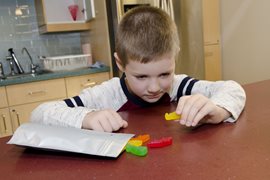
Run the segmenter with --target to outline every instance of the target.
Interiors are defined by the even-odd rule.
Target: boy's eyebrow
[[[149,76],[149,74],[143,73],[138,73],[134,72],[133,75],[136,76]],[[167,74],[173,73],[173,70],[170,70],[166,71],[159,73],[159,75],[166,74]]]
[[[165,74],[174,72],[172,71],[174,70],[170,70],[166,71],[159,74]]]
[[[172,69],[170,70],[168,70],[161,73],[159,74],[168,74],[173,73],[174,70]]]
[[[143,74],[135,73],[132,75],[137,76],[150,76],[147,74]]]

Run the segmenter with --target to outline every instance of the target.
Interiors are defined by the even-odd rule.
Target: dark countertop
[[[43,150],[32,148],[27,148],[14,145],[6,144],[10,137],[0,138],[0,172],[3,179],[37,180],[50,179],[64,180],[77,179],[117,180],[121,179],[136,180],[150,179],[159,180],[169,179],[192,180],[211,180],[216,179],[226,180],[230,179],[245,180],[266,180],[270,179],[270,143],[269,139],[270,135],[270,123],[269,119],[270,115],[270,80],[243,86],[247,95],[246,107],[236,123],[222,123],[218,125],[205,125],[195,128],[189,128],[182,126],[178,123],[164,120],[164,113],[175,110],[175,104],[171,106],[158,106],[133,110],[119,113],[123,118],[128,121],[128,127],[119,131],[122,133],[130,133],[138,135],[146,134],[150,135],[151,140],[169,136],[173,138],[173,145],[162,148],[148,149],[148,154],[144,157],[140,157],[124,152],[117,158],[109,158],[58,151]]]
[[[105,72],[109,72],[110,68],[107,66],[103,66],[105,67],[97,68],[92,68],[80,69],[72,71],[67,71],[51,72],[41,73],[34,76],[30,75],[16,78],[1,80],[0,81],[0,87],[3,86],[18,84],[33,82],[45,80],[55,79],[60,78],[76,76],[91,74]]]

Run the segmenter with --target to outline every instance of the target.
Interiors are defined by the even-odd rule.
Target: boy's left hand
[[[230,117],[231,115],[228,111],[214,104],[211,100],[204,96],[200,94],[194,94],[196,95],[184,96],[180,98],[177,106],[176,111],[177,114],[181,114],[180,124],[188,126],[197,126],[198,124],[205,123],[210,123],[217,124]]]

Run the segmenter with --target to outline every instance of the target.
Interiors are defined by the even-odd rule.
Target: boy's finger
[[[99,121],[102,127],[105,132],[112,132],[113,130],[112,126],[111,125],[110,121],[107,116],[106,118],[105,116],[105,119]]]
[[[124,123],[122,117],[116,112],[112,112],[112,118],[110,122],[115,131],[119,129],[124,126]]]
[[[185,103],[186,97],[184,97],[180,98],[180,99],[177,106],[176,111],[177,114],[182,114],[182,111]]]
[[[99,121],[97,121],[91,125],[91,129],[97,131],[104,132],[104,130],[101,125]]]
[[[125,128],[128,127],[128,122],[124,120],[122,120],[123,122],[123,126],[121,127]]]
[[[191,126],[192,125],[194,120],[195,120],[195,118],[197,115],[202,113],[201,110],[207,103],[208,101],[207,102],[205,98],[194,98],[194,101],[192,102],[193,104],[190,110],[188,115],[186,124],[187,126]],[[198,121],[200,120],[199,118]]]
[[[109,122],[111,126],[113,131],[115,131],[119,130],[122,126],[118,121],[119,120],[117,120],[113,117],[112,116],[109,120]]]
[[[202,107],[202,108],[197,114],[194,119],[192,123],[192,126],[196,126],[203,118],[209,114],[209,110],[210,110],[208,105],[207,107],[207,103],[206,105]]]

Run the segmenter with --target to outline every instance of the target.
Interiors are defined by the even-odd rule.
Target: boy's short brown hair
[[[172,53],[172,55],[176,55],[179,50],[179,39],[176,26],[171,17],[164,11],[158,8],[149,6],[140,6],[130,10],[125,14],[120,23],[118,27],[116,38],[116,51],[118,56],[121,61],[122,66],[125,67],[129,60],[138,61],[142,63],[146,63],[150,61],[155,60],[165,54]]]

